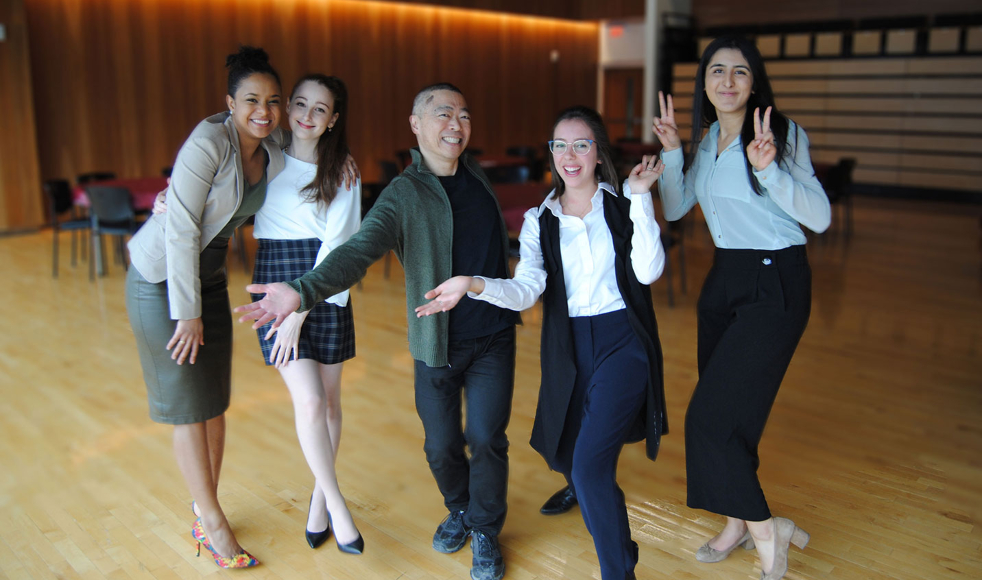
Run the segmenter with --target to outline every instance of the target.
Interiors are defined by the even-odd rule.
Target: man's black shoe
[[[456,510],[451,512],[438,527],[433,537],[433,549],[442,553],[451,553],[456,552],[463,548],[469,535],[470,531],[463,521],[464,510]]]
[[[556,515],[565,513],[571,510],[575,506],[579,504],[574,491],[568,485],[550,497],[543,505],[539,512],[545,515]]]
[[[504,563],[496,537],[479,530],[473,530],[471,547],[473,553],[471,575],[471,580],[502,580],[504,573]]]

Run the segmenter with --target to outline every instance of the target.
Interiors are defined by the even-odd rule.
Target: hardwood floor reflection
[[[956,579],[982,576],[982,387],[982,246],[978,207],[856,199],[855,234],[848,244],[831,234],[813,239],[809,249],[814,276],[814,302],[810,323],[775,406],[761,448],[761,478],[773,512],[793,519],[813,535],[808,550],[792,552],[789,579]],[[50,231],[34,235],[0,238],[0,271],[5,272],[3,332],[0,341],[0,576],[4,578],[191,578],[225,574],[207,558],[195,558],[188,496],[172,456],[169,428],[149,422],[140,369],[123,305],[123,268],[110,264],[109,276],[89,284],[85,264],[50,278]],[[471,550],[443,556],[430,548],[432,532],[446,513],[423,456],[421,427],[413,406],[412,363],[406,347],[404,292],[399,268],[386,280],[378,263],[353,295],[359,355],[346,365],[342,381],[344,424],[338,468],[342,488],[366,542],[365,556],[341,555],[330,543],[313,552],[302,539],[308,496],[313,483],[297,444],[288,394],[276,371],[263,366],[252,330],[236,324],[233,394],[221,499],[241,543],[264,563],[252,573],[265,578],[467,579]],[[664,282],[656,284],[655,301],[664,351],[671,431],[655,464],[646,460],[639,444],[624,449],[618,478],[628,500],[632,529],[641,549],[637,578],[756,578],[755,555],[738,550],[719,565],[697,564],[691,553],[719,529],[722,519],[685,508],[683,425],[685,407],[696,380],[695,301],[713,252],[700,224],[686,241],[690,292],[668,309]],[[593,545],[578,512],[556,517],[539,516],[537,507],[563,483],[527,445],[538,386],[538,353],[541,310],[526,311],[519,341],[511,441],[509,517],[501,537],[509,579],[600,578]],[[232,260],[232,303],[247,302],[241,266]]]

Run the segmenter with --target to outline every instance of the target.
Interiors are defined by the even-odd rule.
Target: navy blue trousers
[[[636,566],[639,549],[631,538],[624,496],[616,481],[617,462],[626,437],[645,403],[649,366],[643,347],[630,326],[625,309],[596,316],[571,318],[577,375],[557,456],[557,467],[574,487],[586,527],[593,537],[603,580],[623,580]]]

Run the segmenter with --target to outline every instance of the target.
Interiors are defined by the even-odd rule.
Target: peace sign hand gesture
[[[654,118],[652,127],[653,133],[657,136],[665,151],[670,151],[681,147],[681,141],[678,132],[678,127],[675,120],[674,112],[673,99],[671,95],[664,95],[662,91],[658,91],[660,111],[662,116]]]
[[[764,113],[763,120],[761,122],[759,108],[755,108],[754,113],[754,124],[755,138],[747,147],[747,158],[756,171],[763,171],[775,158],[777,150],[774,141],[774,136],[770,128],[770,116],[772,107],[768,106]]]

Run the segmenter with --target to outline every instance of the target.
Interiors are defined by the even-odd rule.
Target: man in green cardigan
[[[484,173],[465,150],[470,136],[470,113],[460,89],[443,82],[423,89],[415,97],[409,123],[419,145],[411,150],[413,162],[385,188],[355,235],[331,252],[318,266],[297,280],[283,283],[247,286],[247,291],[266,296],[257,302],[235,309],[246,313],[240,320],[257,319],[254,329],[275,318],[274,327],[293,311],[307,311],[317,302],[353,286],[363,278],[369,266],[393,249],[405,270],[409,348],[415,362],[415,405],[424,427],[426,457],[449,512],[434,534],[433,548],[444,553],[458,552],[472,536],[472,580],[499,580],[505,568],[497,540],[507,511],[508,441],[505,432],[510,416],[514,378],[516,313],[466,297],[453,310],[428,317],[417,318],[415,308],[427,302],[423,294],[454,275],[507,277],[508,237],[500,208]],[[466,397],[466,428],[461,430],[461,398]]]

